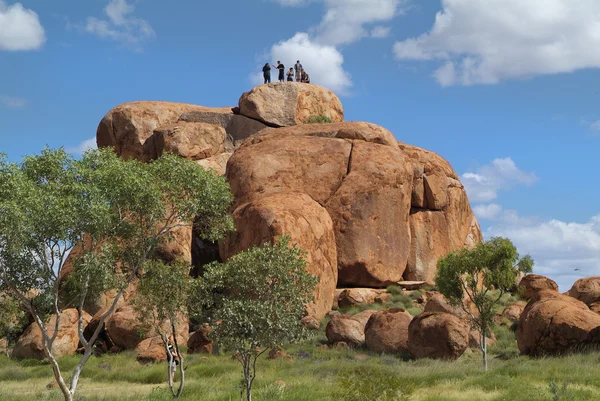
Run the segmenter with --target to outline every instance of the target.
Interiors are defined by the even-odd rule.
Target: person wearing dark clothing
[[[294,80],[294,72],[293,68],[290,68],[287,73],[287,81],[289,82],[293,82]]]
[[[169,369],[171,376],[171,382],[173,382],[176,369],[179,364],[178,356],[177,356],[176,352],[171,344],[169,344],[167,348],[168,349],[167,356],[167,361],[169,365]]]
[[[285,78],[285,66],[279,61],[277,61],[277,64],[276,69],[280,70],[279,71],[279,77],[278,75],[279,82],[284,82]]]
[[[301,82],[301,73],[303,69],[303,67],[299,60],[297,60],[297,62],[294,66],[296,82]]]
[[[271,74],[271,68],[272,68],[269,63],[266,63],[263,67],[262,72],[263,70],[264,84],[271,83],[271,77],[270,72]]]

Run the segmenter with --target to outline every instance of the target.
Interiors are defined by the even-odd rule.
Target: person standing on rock
[[[301,82],[301,73],[303,69],[303,67],[299,60],[296,61],[298,62],[294,65],[295,75],[296,82]]]
[[[264,84],[271,83],[271,68],[272,68],[269,63],[266,63],[263,67],[262,72],[263,70]]]
[[[293,82],[294,80],[294,72],[293,68],[291,68],[288,70],[287,77],[287,81],[289,82]]]
[[[277,61],[277,64],[276,69],[280,70],[279,71],[279,75],[278,76],[279,82],[284,82],[285,78],[285,66],[279,61]]]

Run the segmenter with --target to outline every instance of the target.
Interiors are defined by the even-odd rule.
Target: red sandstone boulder
[[[152,137],[155,129],[168,126],[177,122],[183,113],[195,111],[206,111],[227,114],[233,113],[230,108],[217,109],[188,104],[167,102],[142,101],[122,104],[109,111],[99,124],[96,137],[98,147],[113,147],[120,156],[126,159],[150,160],[156,158],[154,143],[145,146],[147,140]]]
[[[58,334],[53,344],[52,349],[54,357],[59,358],[68,355],[74,355],[78,347],[79,342],[78,327],[78,322],[79,316],[76,309],[65,309],[60,316],[58,330]],[[20,337],[17,342],[12,353],[13,357],[20,359],[43,359],[46,357],[43,346],[42,333],[38,325],[34,321]],[[46,328],[50,336],[54,335],[54,329],[56,322],[56,315],[51,315],[46,322]],[[85,328],[91,318],[90,315],[84,312],[83,321],[83,327]]]
[[[592,311],[582,302],[569,296],[562,295],[553,290],[543,289],[534,294],[534,298],[528,303],[521,315],[516,335],[519,349],[523,354],[536,356],[545,355],[556,355],[575,350],[597,340],[592,332],[600,326],[600,315]]]
[[[365,340],[364,325],[351,317],[346,315],[341,315],[339,316],[333,317],[326,327],[326,335],[328,340],[331,344],[335,344],[339,342],[344,342],[349,345],[354,346],[362,345]]]
[[[188,349],[189,354],[201,353],[212,354],[213,346],[213,340],[211,340],[209,336],[214,330],[208,326],[206,326],[197,330],[190,335],[187,343]]]
[[[411,242],[410,253],[404,279],[414,281],[425,281],[430,284],[434,282],[437,266],[437,260],[453,250],[474,246],[483,239],[480,228],[468,202],[467,194],[450,164],[440,156],[432,152],[399,142],[398,147],[411,162],[413,167],[413,180],[412,184],[410,220]]]
[[[243,205],[236,209],[233,215],[236,227],[236,232],[230,234],[221,246],[221,256],[225,260],[238,253],[266,242],[276,240],[279,236],[286,235],[301,248],[307,251],[307,271],[320,280],[314,291],[314,302],[307,306],[307,313],[320,321],[332,307],[337,279],[337,262],[335,240],[332,221],[325,209],[306,194],[296,193],[279,193]]]
[[[527,304],[523,301],[519,301],[515,303],[510,305],[509,305],[502,310],[501,316],[511,322],[515,322],[519,321],[522,313]]]
[[[408,327],[413,318],[410,314],[403,309],[399,308],[393,308],[375,313],[371,316],[365,328],[365,340],[368,349],[374,352],[402,354],[408,354]]]
[[[417,358],[428,358],[437,359],[454,360],[460,357],[468,347],[469,343],[469,328],[465,323],[455,316],[447,313],[431,312],[426,312],[413,319],[408,328],[408,347],[411,355]]]
[[[167,126],[162,126],[154,131],[153,138],[156,156],[159,157],[168,152],[176,154],[186,159],[195,160],[205,159],[224,152],[224,146],[226,138],[226,134],[225,129],[218,125],[203,123],[178,122]]]
[[[392,295],[386,293],[386,290],[382,289],[360,288],[350,288],[342,290],[338,297],[338,303],[339,307],[359,306],[362,305],[374,304],[378,299],[382,300],[382,295]],[[384,296],[383,298],[388,298]]]
[[[569,292],[570,296],[579,300],[583,302],[589,306],[595,303],[600,302],[600,277],[588,277],[577,280],[573,285]]]
[[[344,118],[343,107],[338,97],[331,91],[323,87],[315,85],[291,82],[284,83],[273,83],[266,85],[260,85],[245,93],[239,98],[239,110],[240,114],[265,123],[268,125],[281,127],[308,123],[311,116],[327,116],[334,122],[342,122]]]
[[[558,285],[553,280],[548,278],[544,276],[533,274],[526,274],[521,281],[518,286],[519,290],[519,294],[523,297],[527,299],[531,299],[535,297],[536,293],[542,290],[547,289],[552,290],[558,292]]]

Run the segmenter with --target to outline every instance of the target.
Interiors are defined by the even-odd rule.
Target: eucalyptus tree
[[[436,283],[440,291],[453,305],[461,307],[471,319],[471,323],[480,333],[480,346],[482,353],[483,368],[487,371],[487,336],[494,323],[493,318],[495,314],[494,309],[504,294],[510,291],[520,273],[528,273],[532,271],[533,260],[528,254],[520,259],[516,248],[508,238],[495,237],[486,242],[479,243],[474,249],[463,249],[452,252],[439,260],[437,264],[438,269]],[[476,307],[478,314],[474,314],[467,305],[467,301]]]
[[[94,344],[106,320],[114,311],[125,290],[139,275],[142,267],[174,229],[195,222],[200,237],[213,240],[220,238],[233,227],[227,210],[233,200],[225,180],[194,163],[172,155],[166,155],[148,164],[133,160],[125,161],[109,149],[89,151],[79,160],[75,160],[63,150],[46,149],[38,155],[24,157],[21,163],[11,163],[0,156],[0,289],[8,292],[26,308],[42,332],[43,348],[65,400],[73,400],[83,367],[92,354]],[[67,385],[53,350],[53,344],[57,337],[61,313],[68,308],[76,308],[78,313],[78,337],[85,350]],[[99,318],[98,326],[88,338],[83,336],[84,307],[109,289],[118,290],[109,306]],[[65,269],[67,257],[72,250],[71,269]],[[26,295],[33,289],[40,294],[32,299]],[[46,318],[51,314],[57,316],[51,326]]]
[[[300,322],[305,312],[305,305],[313,300],[313,291],[318,279],[308,273],[306,269],[305,252],[296,245],[291,246],[288,237],[281,237],[275,244],[267,243],[237,254],[224,263],[215,262],[206,266],[203,276],[197,280],[196,290],[191,298],[192,306],[201,307],[203,318],[213,324],[215,339],[222,346],[233,352],[243,369],[243,383],[240,395],[241,401],[245,392],[247,401],[251,401],[251,392],[253,383],[256,377],[256,361],[265,352],[276,346],[301,340],[308,335],[308,331]]]

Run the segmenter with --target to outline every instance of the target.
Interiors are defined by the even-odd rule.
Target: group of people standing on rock
[[[287,81],[290,82],[294,82],[310,83],[310,78],[309,74],[305,71],[302,65],[298,59],[293,68],[289,68],[286,75],[285,67],[279,60],[274,68],[278,70],[278,78],[279,82],[284,82],[287,74]],[[273,67],[267,62],[262,69],[264,78],[264,84],[271,83],[271,70]]]

